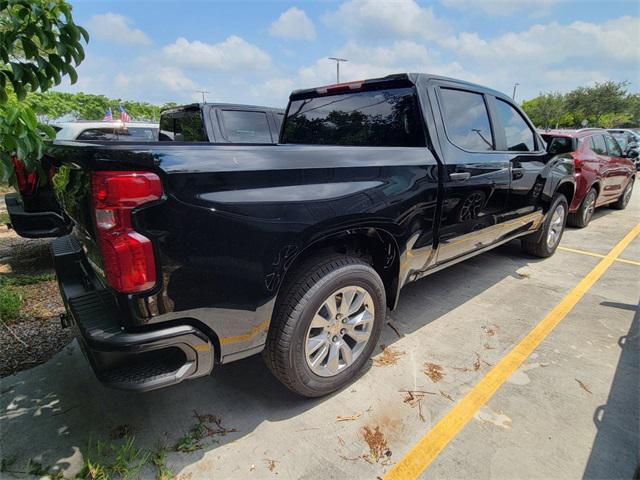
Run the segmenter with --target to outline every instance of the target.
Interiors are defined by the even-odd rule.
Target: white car
[[[106,141],[158,141],[159,126],[157,123],[145,122],[128,122],[124,123],[119,120],[114,121],[87,121],[65,122],[55,123],[51,125],[57,132],[56,137],[57,140],[70,140],[85,141],[89,140]]]

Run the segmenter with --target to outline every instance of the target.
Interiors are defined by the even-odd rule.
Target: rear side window
[[[490,125],[488,111],[482,94],[446,88],[441,88],[441,94],[443,103],[445,128],[447,135],[454,144],[464,149],[474,151],[485,151],[494,149],[494,141]]]
[[[618,143],[611,135],[604,135],[605,141],[607,146],[608,154],[611,156],[615,156],[619,157],[622,156],[622,151],[619,144]]]
[[[198,142],[203,142],[207,141],[201,113],[198,108],[193,110],[189,110],[174,112],[168,112],[161,115],[159,141],[165,141]]]
[[[272,139],[268,123],[266,112],[230,110],[222,110],[221,113],[226,138],[233,143],[272,143]]]
[[[337,94],[291,101],[282,134],[282,143],[362,146],[422,147],[426,145],[421,116],[417,102],[417,96],[413,87],[379,90]]]
[[[129,127],[117,130],[117,133],[119,141],[142,141],[154,141],[158,139],[158,129],[154,128],[136,127]]]
[[[517,110],[503,100],[497,99],[498,114],[499,114],[505,131],[506,145],[507,150],[512,151],[535,151],[535,144],[534,133]]]
[[[118,137],[113,128],[109,128],[107,129],[89,129],[85,130],[78,135],[77,140],[100,141],[117,141]]]
[[[605,141],[602,135],[598,134],[591,137],[591,148],[594,153],[601,155],[607,155],[607,151]]]

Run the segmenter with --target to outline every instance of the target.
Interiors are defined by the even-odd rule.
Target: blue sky
[[[76,22],[88,29],[91,35],[85,62],[79,68],[79,81],[75,86],[63,85],[58,90],[89,92],[130,100],[187,103],[202,98],[195,90],[208,89],[207,100],[285,106],[290,90],[327,84],[335,80],[335,65],[326,57],[339,56],[350,60],[341,66],[341,80],[354,80],[407,71],[429,72],[475,81],[509,93],[519,83],[517,100],[530,98],[542,91],[567,91],[575,87],[609,79],[630,81],[632,92],[640,89],[640,3],[636,0],[599,1],[539,0],[416,0],[281,1],[107,1],[72,0]]]

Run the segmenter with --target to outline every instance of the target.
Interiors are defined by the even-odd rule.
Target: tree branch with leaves
[[[61,83],[63,77],[68,76],[72,84],[77,81],[76,67],[84,60],[85,55],[82,43],[87,43],[89,39],[87,31],[74,23],[71,5],[63,0],[0,0],[0,183],[15,183],[14,167],[12,157],[14,153],[29,171],[37,169],[37,163],[43,153],[45,138],[55,138],[55,131],[49,126],[39,123],[31,107],[24,101],[28,93],[43,92]]]

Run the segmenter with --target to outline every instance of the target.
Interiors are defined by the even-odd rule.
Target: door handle
[[[467,180],[471,177],[471,173],[469,172],[456,172],[450,174],[450,180],[453,181],[463,181]]]

